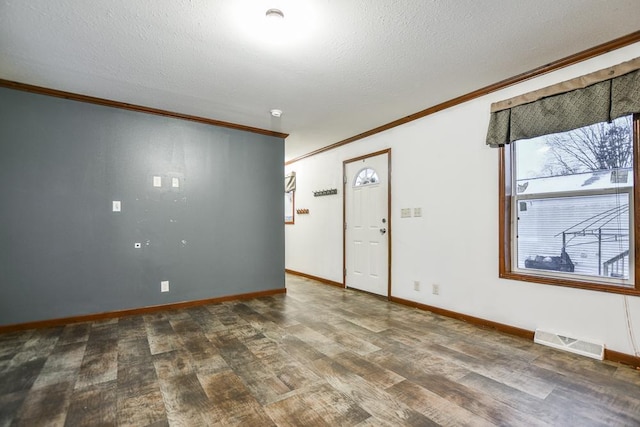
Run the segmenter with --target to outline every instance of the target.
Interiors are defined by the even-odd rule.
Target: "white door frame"
[[[387,253],[387,264],[388,268],[387,275],[388,284],[387,289],[387,298],[391,298],[391,286],[392,282],[391,275],[392,234],[391,207],[391,148],[386,149],[349,159],[343,161],[343,237],[343,287],[346,288],[347,249],[346,234],[346,198],[348,181],[346,174],[346,168],[347,164],[368,158],[378,156],[383,154],[387,154],[387,190],[388,194],[387,205],[387,232],[388,238]]]

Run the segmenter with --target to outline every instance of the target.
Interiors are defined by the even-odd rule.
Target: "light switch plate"
[[[422,211],[420,207],[417,207],[413,209],[413,216],[416,217],[421,217],[422,215]]]
[[[141,248],[141,243],[134,243],[134,248],[139,248],[137,249]]]
[[[180,186],[180,182],[179,178],[173,177],[172,180],[172,187],[175,188],[179,188]]]
[[[169,281],[161,281],[161,292],[169,292]]]
[[[161,187],[162,185],[162,177],[160,176],[153,176],[153,187]]]
[[[402,208],[401,211],[401,218],[407,218],[411,217],[411,208]]]
[[[113,201],[112,204],[112,211],[115,212],[121,212],[121,201]]]

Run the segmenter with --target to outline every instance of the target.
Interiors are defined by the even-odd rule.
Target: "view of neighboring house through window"
[[[511,192],[510,196],[511,228],[511,271],[520,274],[555,278],[622,287],[634,288],[633,178],[634,134],[632,115],[565,132],[516,141],[511,144]]]

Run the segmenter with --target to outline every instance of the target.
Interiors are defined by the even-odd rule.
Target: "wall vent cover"
[[[534,342],[540,344],[578,354],[600,360],[604,360],[604,345],[586,341],[536,329],[534,337]]]

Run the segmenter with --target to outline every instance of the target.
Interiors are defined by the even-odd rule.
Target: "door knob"
[[[380,228],[379,230],[382,235],[384,235],[386,232],[386,228]]]

